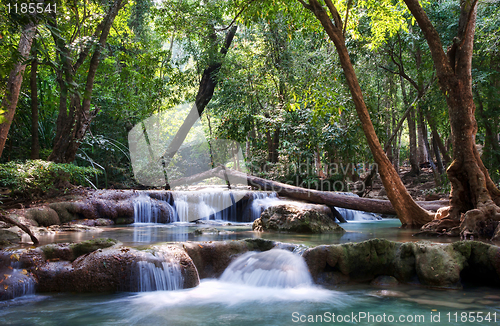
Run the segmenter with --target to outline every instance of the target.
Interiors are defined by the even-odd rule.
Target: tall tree
[[[303,6],[311,11],[318,19],[326,32],[335,45],[352,97],[356,110],[371,151],[375,160],[378,165],[382,181],[387,192],[388,197],[396,211],[398,217],[404,226],[419,226],[431,221],[433,219],[433,215],[419,206],[411,197],[405,187],[381,146],[372,123],[369,113],[365,104],[360,86],[346,47],[343,29],[344,25],[337,9],[331,0],[325,0],[329,12],[316,0],[311,0],[307,3],[301,0],[298,0]]]
[[[1,111],[5,111],[4,116],[4,120],[0,125],[0,157],[1,157],[14,116],[17,105],[24,72],[27,64],[27,60],[30,52],[33,39],[36,31],[36,27],[34,22],[30,21],[24,27],[19,41],[17,62],[14,66],[9,75],[9,78],[7,82],[6,91],[0,107]]]
[[[478,0],[461,0],[457,34],[446,54],[443,48],[440,36],[422,7],[418,0],[403,0],[406,4],[418,23],[429,46],[441,89],[447,101],[452,136],[453,150],[453,161],[447,171],[451,183],[450,206],[449,219],[456,221],[457,226],[460,222],[460,230],[462,238],[468,238],[482,234],[480,223],[500,220],[500,192],[491,179],[480,158],[475,139],[477,128],[475,117],[475,105],[473,99],[471,69]],[[438,223],[436,229],[441,230],[441,226]]]
[[[60,88],[59,115],[56,123],[57,129],[53,150],[48,159],[55,162],[70,162],[74,161],[79,146],[89,127],[92,120],[98,112],[98,108],[91,109],[91,101],[95,78],[103,50],[110,32],[111,27],[119,11],[127,4],[128,0],[116,0],[104,4],[104,16],[95,29],[93,34],[78,54],[75,63],[70,49],[71,39],[65,40],[58,21],[58,15],[54,14],[48,23],[59,56],[60,66],[57,79]],[[91,52],[92,48],[94,48],[88,67],[83,94],[74,89],[76,74]],[[78,5],[75,1],[72,11],[76,13],[77,25],[73,37],[80,33],[80,28],[89,17],[84,7],[81,20]],[[95,45],[94,39],[98,40]]]

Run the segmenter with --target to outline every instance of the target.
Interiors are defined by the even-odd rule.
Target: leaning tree
[[[447,218],[432,223],[426,227],[436,231],[448,231],[452,228],[460,228],[460,233],[463,238],[471,238],[478,235],[491,237],[495,231],[497,239],[500,235],[500,229],[497,225],[500,220],[500,192],[492,180],[480,157],[475,140],[477,125],[475,117],[475,104],[473,100],[472,79],[472,59],[478,0],[460,0],[460,13],[457,34],[453,39],[452,44],[444,51],[440,36],[422,7],[417,0],[404,0],[422,31],[429,46],[440,87],[446,99],[449,115],[453,148],[453,161],[447,171],[451,183],[450,210]]]

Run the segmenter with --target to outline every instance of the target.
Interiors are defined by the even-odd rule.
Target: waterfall
[[[378,215],[373,213],[355,210],[343,208],[336,207],[337,211],[343,216],[346,221],[360,221],[377,220],[381,220],[382,218]],[[359,197],[358,195],[353,193],[347,192],[339,192],[335,193],[338,194],[348,196],[354,196]]]
[[[0,300],[5,300],[12,299],[28,295],[32,295],[35,294],[36,281],[30,273],[26,269],[22,269],[20,262],[9,257],[6,262],[10,261],[9,267],[4,269],[3,267],[0,271],[0,278],[1,282],[0,286],[2,286],[4,291],[0,292]],[[10,255],[12,257],[18,255],[15,253]],[[0,258],[0,263],[4,263],[6,261],[2,262]]]
[[[165,291],[183,289],[184,281],[179,264],[169,261],[156,262],[140,261],[137,264],[139,271],[139,286],[138,288],[139,292],[161,291]],[[161,254],[159,259],[165,259]]]
[[[153,199],[147,194],[141,194],[133,200],[134,213],[134,223],[168,223],[174,218],[175,214],[173,207],[168,203],[168,199],[166,196],[164,200]]]
[[[262,192],[253,192],[252,195],[252,201],[250,209],[251,219],[250,221],[254,221],[259,218],[262,212],[266,209],[280,200],[275,192],[270,193]]]
[[[173,202],[171,207],[169,196],[163,196],[159,193],[143,193],[137,196],[133,202],[135,223],[160,223],[183,222],[192,222],[198,220],[213,220],[233,222],[239,222],[243,221],[252,222],[259,217],[262,212],[278,200],[276,193],[260,192],[251,192],[247,207],[236,205],[238,201],[250,193],[247,191],[238,191],[216,190],[208,191],[204,191],[178,191],[172,192]]]
[[[272,250],[261,252],[250,252],[245,254],[238,258],[229,265],[220,278],[221,281],[244,284],[252,286],[288,288],[291,287],[305,286],[313,284],[307,265],[302,257],[289,251],[280,249],[272,249]]]
[[[379,220],[382,218],[381,217],[373,213],[366,212],[362,211],[348,209],[342,208],[336,208],[339,213],[343,216],[346,221],[360,221],[375,220]]]

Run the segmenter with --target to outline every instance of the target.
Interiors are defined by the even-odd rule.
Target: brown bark
[[[82,140],[90,126],[90,124],[97,114],[99,109],[90,110],[91,104],[91,99],[95,77],[99,64],[102,51],[106,44],[111,27],[119,11],[124,7],[128,0],[115,0],[94,33],[94,37],[98,38],[99,40],[92,55],[88,69],[83,97],[82,99],[77,91],[68,89],[74,82],[74,78],[78,69],[83,63],[90,52],[92,46],[91,42],[81,51],[77,60],[74,64],[71,61],[70,51],[67,43],[57,31],[57,23],[55,15],[48,21],[51,27],[51,33],[56,45],[61,63],[61,69],[58,73],[58,83],[60,87],[59,109],[59,113],[56,125],[56,135],[53,150],[48,160],[60,163],[68,163],[74,161],[78,149]],[[68,107],[68,97],[70,102]]]
[[[481,119],[483,123],[485,128],[486,142],[491,148],[490,152],[494,160],[494,164],[500,167],[500,146],[497,138],[493,131],[493,129],[488,119],[484,110],[483,103],[479,94],[479,92],[476,92],[476,97],[478,104],[478,112]]]
[[[30,21],[23,29],[20,39],[18,49],[19,56],[18,61],[14,66],[10,73],[7,83],[4,97],[2,101],[0,109],[4,110],[4,122],[0,124],[0,157],[1,157],[7,139],[8,133],[14,117],[16,109],[24,73],[26,66],[26,60],[30,52],[33,39],[36,31],[36,27],[34,23]]]
[[[34,245],[38,245],[39,244],[39,240],[35,237],[29,228],[23,224],[16,221],[0,213],[0,220],[6,223],[17,226],[30,236],[31,239]]]
[[[31,150],[30,159],[39,159],[39,146],[38,123],[38,103],[37,80],[37,74],[38,66],[37,53],[35,50],[34,54],[34,58],[31,64],[30,81],[31,97]]]
[[[471,73],[474,35],[477,11],[477,1],[461,1],[461,12],[458,27],[458,32],[446,55],[443,49],[440,38],[437,32],[417,0],[404,0],[410,10],[420,26],[429,46],[441,88],[447,102],[453,143],[453,161],[447,170],[451,185],[450,202],[451,206],[449,218],[456,220],[461,220],[460,230],[462,238],[471,238],[481,233],[481,223],[488,220],[495,221],[500,221],[500,209],[497,205],[500,201],[500,192],[495,186],[481,160],[475,145],[475,136],[477,129],[477,125],[474,114],[475,108],[472,92],[472,77]]]
[[[345,40],[342,31],[342,23],[337,10],[330,0],[325,1],[332,17],[333,21],[320,3],[316,0],[309,0],[309,5],[301,1],[306,8],[311,10],[320,22],[330,38],[335,44],[339,57],[353,100],[359,118],[369,146],[375,160],[378,165],[381,178],[390,200],[399,218],[404,226],[409,226],[422,225],[432,220],[433,215],[417,205],[407,191],[397,173],[392,166],[381,146],[376,134],[363,98],[362,92],[360,87],[345,44]]]
[[[437,128],[432,117],[427,110],[426,115],[426,119],[428,123],[432,133],[432,137],[434,138],[439,149],[439,150],[443,156],[444,161],[448,164],[452,161],[444,144],[438,132],[437,133]]]
[[[237,171],[229,169],[223,169],[223,167],[217,167],[213,169],[193,176],[172,181],[171,185],[176,185],[187,184],[201,181],[201,180],[215,176],[224,180],[228,181],[228,176],[232,176],[236,180],[246,180],[249,185],[256,189],[268,191],[273,191],[280,195],[293,199],[301,200],[319,204],[324,204],[328,206],[338,207],[382,214],[387,214],[394,215],[397,213],[396,209],[392,206],[391,201],[365,198],[344,195],[329,191],[321,191],[294,186],[253,176]],[[440,208],[448,205],[447,201],[420,201],[416,203],[424,209],[436,211]]]
[[[196,98],[195,103],[181,126],[163,154],[162,157],[166,166],[178,151],[192,127],[201,116],[205,108],[212,98],[218,80],[216,75],[222,66],[222,62],[218,60],[204,70]],[[230,29],[226,35],[224,43],[221,48],[220,53],[225,56],[231,44],[237,29],[237,27],[235,26]],[[167,188],[169,187],[167,180]]]

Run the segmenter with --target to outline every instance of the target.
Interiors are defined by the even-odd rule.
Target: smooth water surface
[[[300,234],[271,232],[267,233],[252,232],[252,223],[241,223],[218,221],[205,221],[201,224],[189,223],[156,224],[152,223],[137,223],[125,226],[100,227],[94,231],[82,232],[61,232],[39,236],[41,245],[56,242],[77,242],[94,238],[111,238],[116,239],[129,246],[136,246],[153,243],[166,242],[235,240],[250,238],[260,238],[278,241],[314,246],[324,244],[335,244],[351,242],[359,242],[374,238],[382,238],[402,242],[417,241],[425,239],[435,242],[453,242],[454,238],[440,237],[430,237],[424,238],[411,236],[419,230],[400,229],[401,224],[398,219],[385,219],[369,221],[351,221],[347,223],[340,224],[347,232],[343,234],[334,233],[316,234]],[[195,234],[194,230],[209,227],[217,228],[221,233],[206,233],[199,235]],[[26,236],[22,239],[29,243],[29,238]]]

